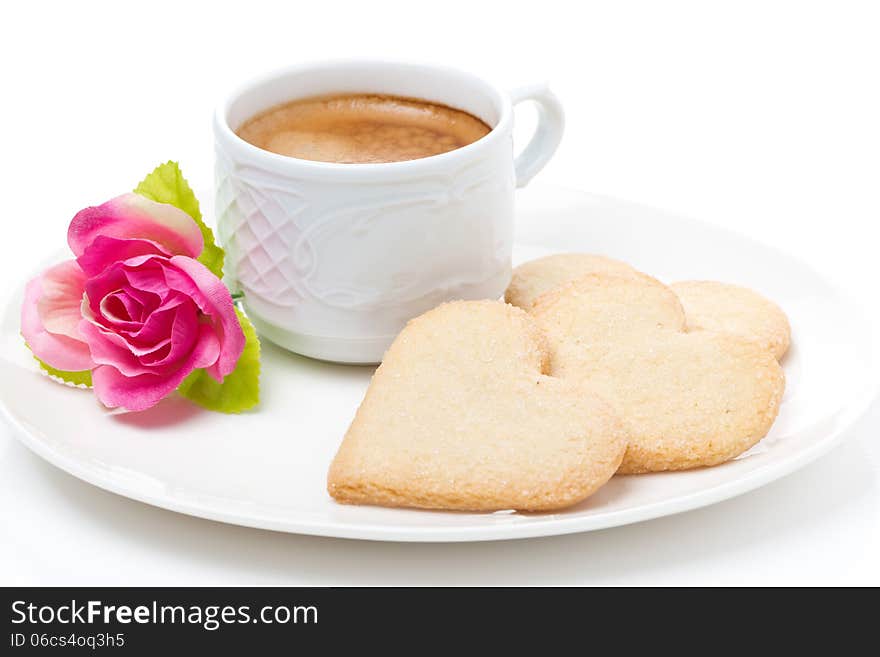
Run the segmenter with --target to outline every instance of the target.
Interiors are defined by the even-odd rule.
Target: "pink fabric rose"
[[[36,357],[55,369],[67,371],[91,370],[95,393],[103,404],[135,411],[149,408],[173,391],[192,370],[203,368],[218,382],[233,371],[246,343],[229,291],[213,273],[196,260],[204,248],[202,234],[193,219],[180,209],[128,193],[99,206],[84,209],[73,218],[68,231],[68,243],[76,258],[50,268],[27,285],[21,318],[22,334]]]

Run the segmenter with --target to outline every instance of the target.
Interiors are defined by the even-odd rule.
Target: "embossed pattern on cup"
[[[404,322],[450,298],[498,297],[509,280],[513,237],[512,224],[514,176],[509,154],[479,159],[448,173],[439,172],[411,178],[398,184],[391,200],[384,183],[337,189],[335,194],[322,193],[323,182],[281,176],[271,169],[236,165],[218,146],[216,164],[217,213],[221,240],[227,251],[227,273],[245,294],[246,303],[261,319],[307,335],[356,340],[369,331],[382,340],[392,339]]]

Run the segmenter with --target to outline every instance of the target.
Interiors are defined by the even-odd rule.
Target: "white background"
[[[350,56],[382,56],[440,62],[467,68],[511,86],[547,78],[566,105],[569,125],[561,149],[539,179],[653,205],[730,227],[791,251],[851,289],[877,316],[880,189],[880,17],[875,2],[527,2],[263,2],[193,3],[152,1],[143,3],[15,3],[6,9],[0,29],[2,78],[0,180],[3,233],[0,273],[6,286],[17,286],[41,258],[63,246],[67,222],[77,210],[125,192],[161,160],[178,159],[196,189],[209,189],[212,181],[210,113],[224,92],[254,74],[302,60]],[[37,459],[0,427],[0,584],[582,584],[880,584],[880,405],[875,405],[842,446],[804,470],[758,491],[703,510],[619,529],[548,539],[465,545],[400,545],[299,537],[226,526],[158,510],[90,487]]]

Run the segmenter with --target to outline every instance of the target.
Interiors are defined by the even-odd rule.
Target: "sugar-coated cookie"
[[[532,313],[548,337],[552,353],[550,374],[562,379],[587,383],[609,401],[630,429],[630,443],[619,472],[634,473],[684,469],[720,464],[740,454],[765,436],[777,414],[784,387],[784,374],[773,355],[756,343],[728,334],[709,331],[685,332],[685,316],[678,298],[669,288],[648,277],[622,277],[594,274],[564,285],[542,295],[533,306]]]
[[[638,273],[634,268],[623,262],[601,255],[573,253],[551,255],[523,263],[513,270],[511,281],[505,293],[505,300],[509,303],[527,310],[540,295],[562,284],[589,274],[604,273],[622,276],[634,275]]]
[[[789,347],[791,334],[789,322],[784,312],[776,304],[750,289],[734,285],[712,281],[683,281],[671,284],[671,288],[678,296],[685,310],[689,330],[709,330],[734,334],[757,342],[774,354],[777,359],[781,359]]]
[[[790,345],[790,327],[787,317],[778,305],[747,288],[714,281],[683,281],[670,286],[680,298],[687,316],[688,330],[710,330],[729,333],[757,341],[762,344],[780,360]],[[548,256],[527,262],[514,269],[511,282],[505,294],[505,300],[528,311],[541,295],[569,282],[590,274],[607,274],[626,277],[639,277],[639,272],[627,264],[604,256],[590,254],[569,253]]]
[[[545,375],[549,356],[544,336],[526,312],[499,301],[461,301],[444,304],[411,321],[393,342],[373,379],[328,473],[328,492],[343,503],[476,511],[558,509],[584,500],[616,472],[626,450],[627,436],[622,424],[607,405],[576,382]]]

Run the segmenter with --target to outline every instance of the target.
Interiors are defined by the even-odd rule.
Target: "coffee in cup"
[[[341,163],[381,163],[413,160],[451,151],[474,142],[490,132],[490,127],[480,119],[464,111],[419,99],[377,94],[344,94],[293,100],[271,108],[248,119],[236,131],[239,137],[263,150],[305,160]]]

